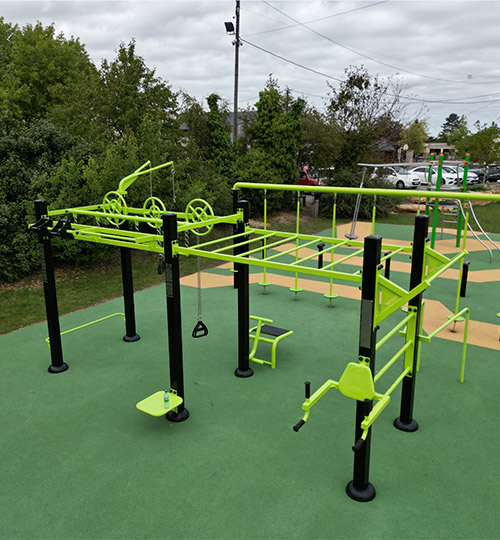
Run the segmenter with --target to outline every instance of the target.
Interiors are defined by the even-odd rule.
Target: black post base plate
[[[170,411],[166,413],[166,419],[172,422],[181,422],[187,420],[189,417],[189,413],[187,409],[183,409],[182,411],[178,412],[178,413],[174,411]]]
[[[361,502],[368,502],[374,499],[376,494],[374,486],[369,482],[364,489],[360,489],[354,486],[353,481],[350,481],[346,487],[346,492],[350,498],[356,501]]]
[[[245,369],[247,370],[242,370],[239,368],[237,368],[234,373],[236,377],[242,378],[246,378],[251,377],[254,373],[252,369],[251,368]]]
[[[418,430],[418,423],[413,419],[408,423],[402,421],[399,417],[394,420],[393,425],[398,429],[405,432],[414,432]]]
[[[140,336],[137,334],[136,334],[132,336],[125,335],[123,338],[123,341],[128,342],[135,342],[139,340],[140,340]]]
[[[63,372],[67,370],[69,366],[65,363],[63,362],[60,366],[56,366],[52,365],[49,366],[48,371],[50,373],[59,373]]]

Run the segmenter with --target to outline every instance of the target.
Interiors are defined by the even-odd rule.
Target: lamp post
[[[239,48],[241,45],[239,37],[240,7],[240,0],[236,0],[235,16],[236,24],[236,29],[232,22],[225,22],[226,32],[231,35],[235,35],[235,40],[232,42],[235,47],[235,58],[234,81],[234,102],[233,125],[233,144],[235,144],[237,139],[238,109],[238,88],[239,66]]]

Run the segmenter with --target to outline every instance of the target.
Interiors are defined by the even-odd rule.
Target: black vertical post
[[[232,190],[233,200],[233,214],[237,214],[238,208],[239,194],[240,194],[239,190]],[[238,266],[235,262],[233,265],[233,288],[236,289],[238,288],[238,273],[237,266]],[[233,226],[233,235],[237,234],[239,229],[237,224]],[[233,244],[237,243],[241,240],[237,239],[233,239]],[[236,256],[236,247],[234,253]]]
[[[460,293],[460,297],[465,297],[466,295],[466,291],[470,261],[464,261],[463,266],[462,278],[461,282]]]
[[[390,274],[391,258],[389,257],[385,260],[385,269],[384,276],[386,279],[390,279]],[[390,251],[386,253],[385,256],[388,256],[393,252]]]
[[[184,421],[189,417],[189,413],[185,406],[183,371],[183,357],[181,311],[180,282],[179,261],[178,255],[174,255],[172,251],[172,244],[177,241],[177,214],[165,214],[162,216],[164,235],[165,279],[166,287],[167,311],[167,318],[169,349],[170,386],[183,400],[182,404],[177,407],[177,412],[169,411],[166,415],[166,419],[176,422]]]
[[[380,263],[382,240],[381,236],[369,235],[364,242],[364,255],[362,277],[362,288],[359,345],[359,353],[360,361],[368,363],[373,375],[375,370],[376,333],[378,328],[374,328],[374,318],[376,306],[376,286],[378,267]],[[353,500],[365,502],[372,500],[375,496],[375,488],[369,481],[370,450],[371,442],[371,427],[364,443],[355,449],[354,460],[353,480],[346,485],[346,492]],[[359,441],[363,432],[361,424],[372,408],[372,400],[356,401],[355,443]]]
[[[45,304],[50,345],[51,360],[51,364],[48,369],[49,373],[59,373],[68,369],[68,365],[63,360],[61,337],[58,310],[55,278],[50,237],[39,230],[38,235],[38,240],[42,271]],[[47,214],[47,203],[43,200],[35,200],[35,208],[36,220],[39,221],[43,216]]]
[[[408,309],[416,312],[416,323],[415,327],[412,370],[402,381],[402,387],[400,416],[394,420],[394,426],[401,431],[412,432],[418,430],[418,423],[413,418],[414,395],[417,370],[419,333],[420,327],[422,300],[422,292],[411,299],[408,304]],[[415,223],[410,281],[410,291],[422,282],[424,268],[425,250],[425,245],[427,240],[429,219],[427,215],[423,214],[415,217]],[[413,337],[407,335],[407,339]]]
[[[242,378],[246,378],[253,375],[253,371],[249,365],[249,318],[250,314],[249,305],[249,264],[236,263],[236,278],[238,293],[238,366],[235,372],[235,376]],[[248,201],[242,200],[237,202],[237,208],[243,209],[243,221],[239,221],[237,227],[237,234],[243,233],[248,222],[249,206]],[[234,248],[234,254],[237,255],[242,252],[243,246]],[[243,236],[238,239],[239,242],[247,240],[249,236]]]
[[[323,265],[323,252],[325,245],[326,244],[322,242],[317,245],[318,252],[319,250],[318,261],[318,269],[322,269]]]
[[[120,247],[121,260],[122,278],[124,305],[126,331],[126,335],[122,338],[126,342],[133,342],[137,341],[141,338],[136,332],[134,296],[133,281],[131,257],[131,248]],[[128,224],[125,222],[120,228],[124,230],[128,229]]]

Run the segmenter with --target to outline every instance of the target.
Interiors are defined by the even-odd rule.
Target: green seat
[[[293,334],[293,330],[288,330],[274,326],[272,326],[273,320],[256,316],[250,316],[250,319],[258,322],[257,325],[249,330],[249,337],[254,340],[252,350],[249,356],[250,361],[261,364],[269,364],[273,370],[276,364],[276,349],[279,342],[284,338]],[[271,361],[260,359],[255,356],[259,342],[267,343],[272,345],[271,354]]]
[[[346,396],[363,402],[366,399],[373,400],[375,396],[375,391],[372,373],[368,366],[351,362],[346,367],[338,383],[338,388],[341,393]]]

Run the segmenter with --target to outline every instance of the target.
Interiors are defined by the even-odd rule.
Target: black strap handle
[[[192,337],[194,338],[198,338],[206,336],[208,333],[208,329],[204,323],[200,320],[196,325],[193,330],[192,333]]]

